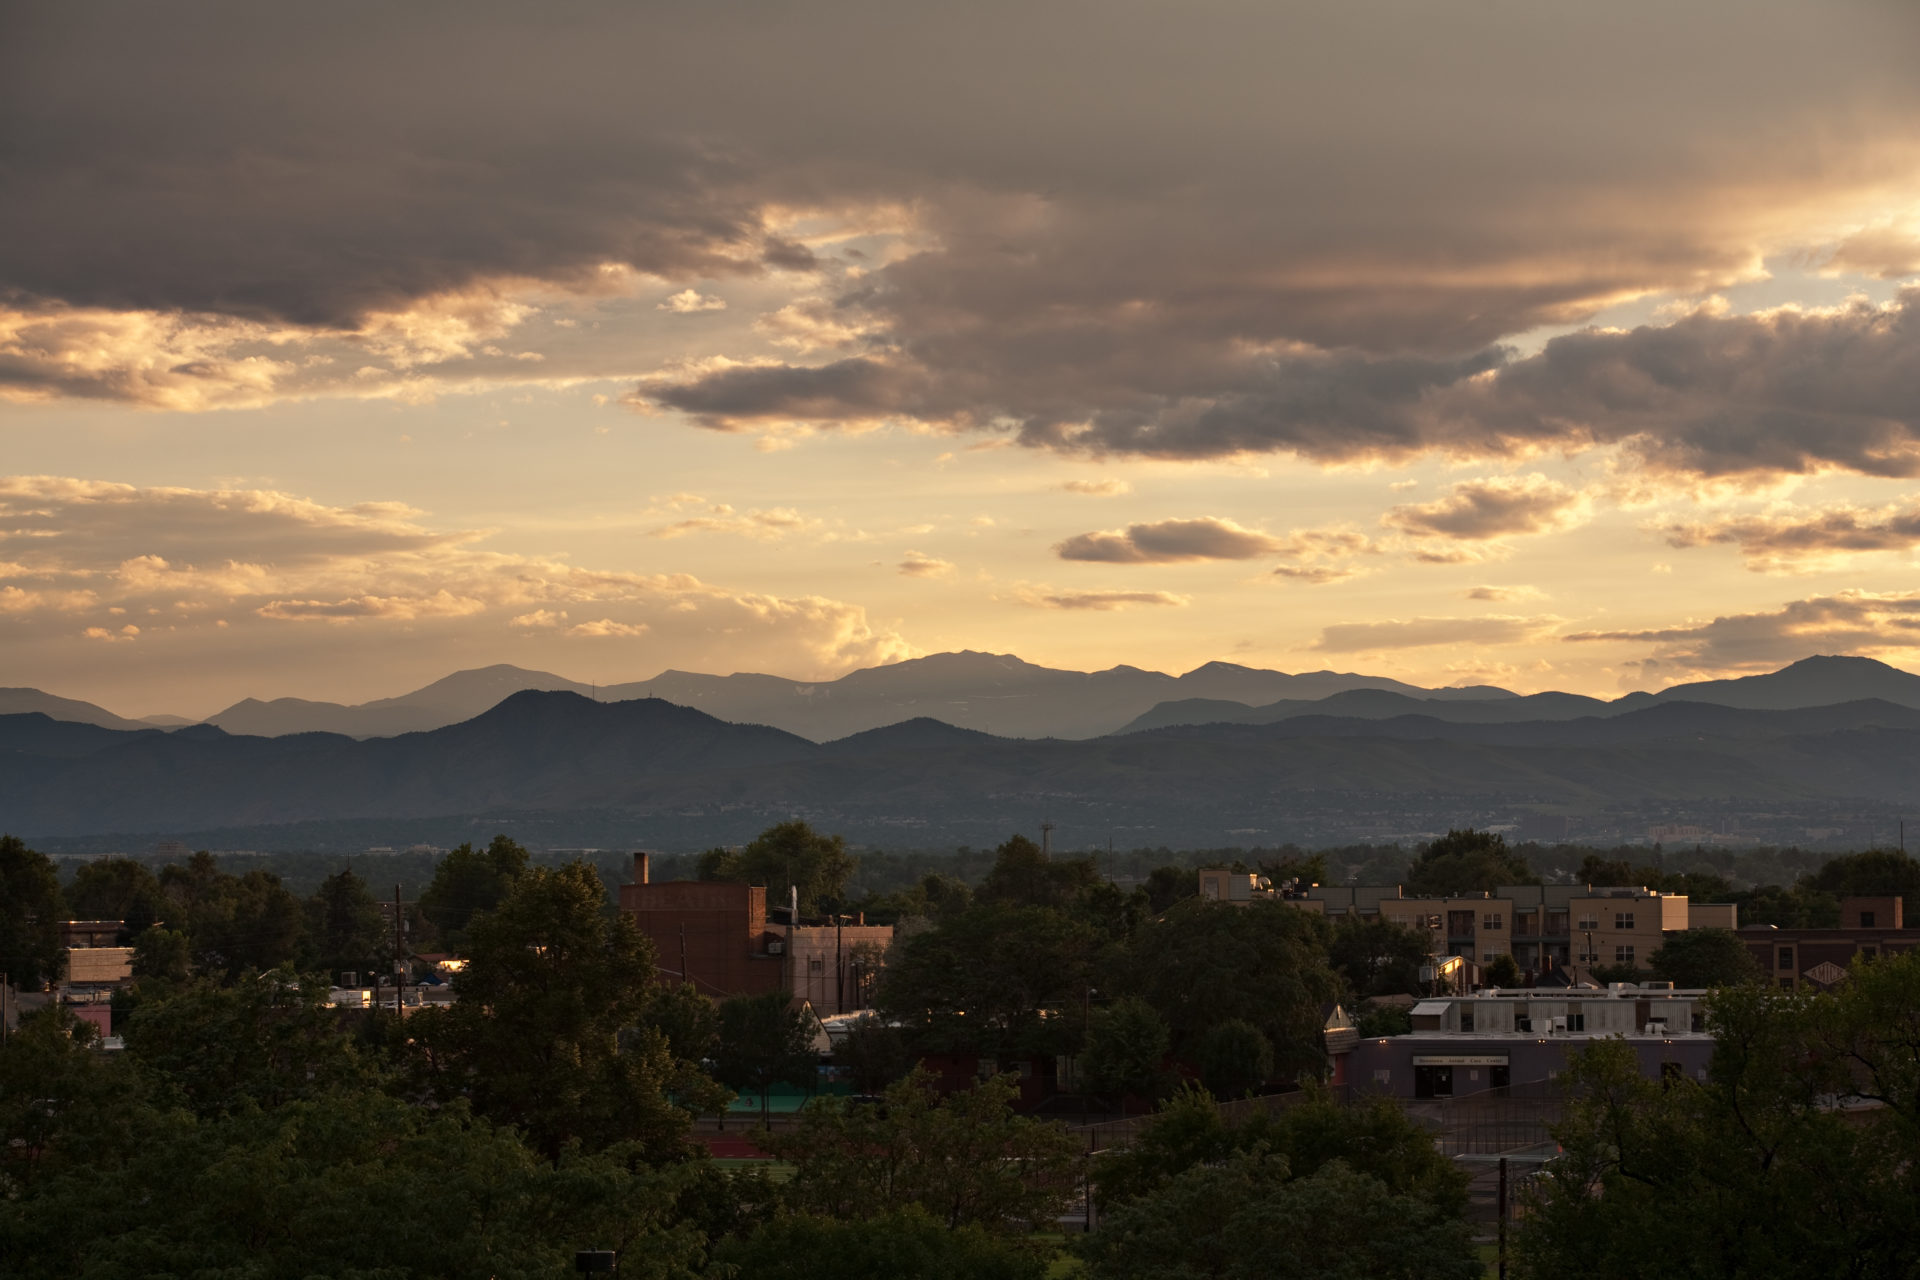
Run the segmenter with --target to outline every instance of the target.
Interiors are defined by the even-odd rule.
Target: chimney
[[[790,885],[790,925],[799,926],[797,886]]]
[[[634,883],[641,885],[649,884],[649,854],[644,851],[636,851],[633,856],[633,864]]]

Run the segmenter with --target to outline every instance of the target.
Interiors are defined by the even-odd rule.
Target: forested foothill
[[[266,859],[96,860],[67,872],[11,836],[0,842],[0,954],[20,986],[59,978],[58,919],[121,919],[136,975],[114,998],[115,1052],[57,1004],[23,1017],[0,1053],[0,1254],[20,1277],[561,1277],[579,1249],[617,1249],[626,1275],[752,1277],[1466,1277],[1484,1274],[1463,1171],[1398,1102],[1325,1088],[1321,1029],[1334,1002],[1357,1012],[1365,1034],[1392,1034],[1404,1012],[1368,999],[1417,992],[1426,939],[1378,920],[1329,920],[1275,899],[1226,908],[1197,898],[1191,861],[1309,883],[1330,878],[1341,852],[1221,850],[1143,858],[1116,884],[1114,855],[1050,855],[1018,835],[966,866],[905,860],[880,881],[861,852],[795,821],[747,846],[686,859],[685,875],[796,883],[808,911],[859,911],[900,925],[873,1003],[833,1054],[855,1095],[821,1094],[781,1128],[758,1128],[769,1090],[818,1080],[812,1024],[779,995],[718,1001],[658,980],[652,946],[613,905],[613,865],[533,854],[506,837],[445,852],[403,895],[398,932],[351,859],[283,879]],[[1920,1250],[1907,1230],[1920,1206],[1920,956],[1866,960],[1832,993],[1770,992],[1707,930],[1653,956],[1653,970],[1709,986],[1717,1049],[1706,1081],[1647,1082],[1607,1041],[1572,1056],[1558,1157],[1517,1191],[1512,1260],[1521,1276],[1920,1275]],[[1709,860],[1590,849],[1565,868],[1485,832],[1455,831],[1402,859],[1396,882],[1448,894],[1549,877],[1685,891],[1787,922],[1820,922],[1843,894],[1920,895],[1920,867],[1895,850],[1828,858],[1778,887],[1738,886]],[[331,1007],[332,982],[431,951],[460,958],[450,1003],[409,1010]],[[1071,1060],[1082,1107],[1133,1115],[1131,1140],[1095,1154],[1072,1114],[1029,1112],[1022,1071]],[[733,1115],[774,1160],[716,1161],[695,1133],[737,1095],[758,1105]]]

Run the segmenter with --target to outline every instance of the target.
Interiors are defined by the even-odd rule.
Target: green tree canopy
[[[1808,888],[1832,894],[1838,897],[1853,896],[1878,897],[1902,896],[1920,912],[1920,863],[1900,850],[1875,849],[1831,858],[1805,882]]]
[[[1733,896],[1738,906],[1739,920],[1742,925],[1774,925],[1781,928],[1837,928],[1840,922],[1839,904],[1836,895],[1802,885],[1785,888],[1770,884]]]
[[[918,1207],[952,1230],[973,1226],[1004,1235],[1050,1230],[1076,1184],[1082,1143],[1058,1124],[1019,1116],[1012,1109],[1019,1090],[1014,1079],[998,1075],[972,1089],[941,1096],[931,1075],[919,1070],[887,1089],[884,1106],[856,1106],[829,1095],[809,1102],[794,1129],[767,1137],[769,1149],[796,1168],[787,1189],[790,1202],[801,1211],[844,1220],[864,1220]]]
[[[740,1277],[779,1277],[783,1280],[1044,1280],[1048,1266],[1037,1251],[992,1235],[975,1225],[952,1230],[915,1204],[904,1209],[859,1222],[805,1214],[785,1215],[761,1227],[749,1237],[725,1240],[714,1251],[715,1262],[737,1268]]]
[[[496,907],[530,866],[527,850],[503,834],[496,835],[485,849],[477,850],[468,842],[448,852],[436,865],[433,878],[420,897],[420,911],[440,933],[442,943],[451,950],[463,951],[475,917]]]
[[[1536,884],[1541,882],[1522,856],[1507,845],[1503,835],[1470,829],[1452,830],[1423,849],[1408,870],[1407,891],[1412,896],[1442,897],[1493,891],[1503,884]]]
[[[33,988],[58,979],[63,961],[57,925],[65,918],[65,904],[53,862],[12,835],[0,835],[0,970],[14,986]]]
[[[787,886],[797,887],[801,914],[808,915],[840,909],[844,902],[847,883],[855,868],[854,858],[847,852],[844,837],[822,835],[804,821],[792,820],[770,827],[739,851],[712,849],[701,855],[696,868],[699,879],[767,886],[770,904],[785,903]]]
[[[1695,929],[1666,933],[1662,946],[1648,960],[1655,975],[1682,988],[1712,988],[1758,981],[1765,975],[1746,944],[1734,931],[1723,929]]]
[[[1422,989],[1419,979],[1420,967],[1428,962],[1432,938],[1427,931],[1413,929],[1378,915],[1366,916],[1349,914],[1335,920],[1328,946],[1329,960],[1354,994],[1361,998],[1392,994],[1419,994]]]
[[[222,871],[213,857],[204,851],[194,854],[187,863],[164,866],[158,879],[166,900],[165,915],[170,927],[188,936],[193,966],[197,972],[234,979],[244,972],[270,970],[296,961],[305,942],[305,911],[299,900],[270,872],[255,867],[238,876]]]
[[[772,1087],[783,1082],[802,1088],[814,1082],[819,1058],[812,1047],[812,1021],[804,1011],[795,1007],[784,989],[758,995],[734,997],[720,1002],[714,1059],[716,1078],[734,1089],[760,1094],[764,1116]]]
[[[1716,1044],[1705,1082],[1648,1080],[1631,1046],[1620,1040],[1597,1040],[1572,1058],[1562,1080],[1572,1093],[1563,1123],[1554,1130],[1564,1152],[1536,1183],[1519,1238],[1519,1273],[1526,1278],[1586,1274],[1641,1280],[1673,1276],[1872,1277],[1920,1275],[1920,1237],[1911,1228],[1920,1142],[1920,952],[1860,962],[1834,991],[1786,993],[1756,985],[1723,988],[1712,997],[1708,1012]],[[1652,1231],[1663,1242],[1657,1251],[1645,1247]]]
[[[1078,1020],[1047,1015],[1081,1005],[1091,984],[1092,960],[1100,939],[1088,925],[1045,907],[979,904],[932,929],[897,941],[874,998],[878,1010],[907,1027],[923,1048],[1001,1056],[1073,1052],[1081,1034]]]
[[[80,864],[66,895],[69,907],[77,919],[103,919],[124,921],[123,945],[129,943],[144,930],[165,920],[168,914],[166,899],[158,879],[145,865],[131,858],[109,857]]]
[[[366,974],[382,968],[393,958],[394,946],[392,935],[365,883],[348,867],[329,875],[306,905],[308,938],[318,967],[333,973],[347,969]]]
[[[408,1020],[427,1086],[442,1099],[468,1098],[477,1114],[521,1128],[535,1149],[553,1160],[574,1140],[595,1151],[628,1141],[656,1161],[681,1157],[689,1116],[667,1099],[669,1092],[704,1110],[715,1101],[691,1097],[700,1082],[680,1070],[661,1031],[646,1024],[655,976],[651,947],[627,916],[607,913],[605,888],[593,867],[579,861],[556,869],[531,868],[517,878],[495,908],[474,917],[469,931],[468,962],[453,982],[457,1000],[447,1009],[423,1009]]]
[[[1323,918],[1278,900],[1226,905],[1194,898],[1180,902],[1139,933],[1119,975],[1125,990],[1144,999],[1164,1017],[1173,1033],[1175,1056],[1189,1055],[1207,1029],[1235,1018],[1253,1024],[1275,1048],[1277,1072],[1317,1076],[1324,1066],[1322,1005],[1340,998],[1340,980],[1328,965],[1326,947],[1331,928]]]
[[[874,1015],[868,1015],[853,1020],[832,1052],[835,1062],[847,1072],[856,1090],[863,1094],[878,1094],[904,1076],[913,1064],[904,1034]]]
[[[1392,1193],[1418,1199],[1448,1217],[1458,1217],[1467,1207],[1467,1178],[1460,1168],[1437,1150],[1430,1132],[1391,1099],[1377,1097],[1346,1105],[1324,1088],[1311,1088],[1283,1110],[1260,1112],[1238,1124],[1229,1124],[1211,1094],[1189,1086],[1175,1093],[1129,1146],[1102,1154],[1095,1165],[1095,1180],[1101,1204],[1116,1205],[1153,1194],[1185,1170],[1218,1163],[1239,1152],[1268,1152],[1285,1158],[1289,1176],[1306,1177],[1338,1159],[1384,1183]]]
[[[1272,1077],[1275,1058],[1272,1043],[1258,1027],[1243,1019],[1228,1019],[1208,1027],[1195,1042],[1192,1056],[1199,1068],[1202,1082],[1218,1097],[1231,1099],[1247,1096]]]
[[[204,1117],[249,1107],[268,1109],[344,1087],[368,1087],[378,1079],[379,1065],[360,1053],[335,1011],[327,1006],[327,983],[302,978],[290,968],[249,975],[231,985],[204,978],[178,987],[153,989],[145,982],[123,1030],[127,1055],[166,1100]]]
[[[1154,914],[1162,913],[1175,903],[1185,898],[1197,896],[1197,872],[1189,867],[1166,865],[1150,870],[1143,886],[1148,896],[1150,911]]]
[[[1244,1151],[1218,1164],[1186,1169],[1154,1193],[1110,1210],[1100,1230],[1081,1243],[1091,1280],[1200,1280],[1212,1277],[1260,1277],[1275,1280],[1475,1280],[1484,1274],[1465,1222],[1413,1197],[1394,1194],[1384,1183],[1337,1160],[1304,1177],[1293,1177],[1285,1157]]]
[[[1027,837],[1016,834],[996,848],[994,864],[974,893],[979,901],[1013,905],[1040,906],[1066,910],[1100,881],[1092,859],[1052,859]]]
[[[1166,1092],[1173,1078],[1167,1063],[1172,1037],[1166,1022],[1152,1006],[1135,997],[1123,997],[1095,1012],[1080,1063],[1091,1091],[1118,1099],[1132,1096],[1152,1101]]]

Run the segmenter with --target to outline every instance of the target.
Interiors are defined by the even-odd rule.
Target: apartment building
[[[1840,928],[1783,929],[1764,925],[1739,929],[1739,935],[1773,985],[1790,989],[1806,986],[1828,989],[1844,979],[1849,966],[1858,958],[1898,953],[1920,947],[1920,930],[1906,927],[1903,898],[1896,897],[1850,897],[1842,899]]]
[[[1312,886],[1286,896],[1295,906],[1334,918],[1350,915],[1381,918],[1433,934],[1435,955],[1460,956],[1482,966],[1507,954],[1524,973],[1618,965],[1644,968],[1666,933],[1694,928],[1735,928],[1738,922],[1734,904],[1691,903],[1686,895],[1664,893],[1640,887],[1598,887],[1587,885],[1512,885],[1487,893],[1444,898],[1408,897],[1401,886]],[[1282,894],[1262,889],[1256,876],[1244,890],[1232,873],[1201,871],[1203,890],[1209,876],[1231,893],[1218,896],[1235,901]]]

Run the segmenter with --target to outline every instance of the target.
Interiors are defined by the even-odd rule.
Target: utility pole
[[[396,998],[395,1009],[397,1017],[404,1017],[403,1007],[405,962],[404,958],[405,950],[403,938],[403,907],[400,884],[394,885],[394,924],[395,934],[394,971]]]
[[[1506,1280],[1507,1275],[1508,1195],[1508,1158],[1503,1156],[1499,1158],[1498,1173],[1497,1214],[1498,1221],[1497,1234],[1498,1280]]]
[[[845,972],[843,964],[843,929],[845,918],[844,914],[836,913],[834,917],[836,933],[836,978],[835,1015],[844,1013],[844,1000]]]
[[[682,920],[679,927],[680,975],[684,983],[690,983],[694,981],[688,971],[685,921]]]

